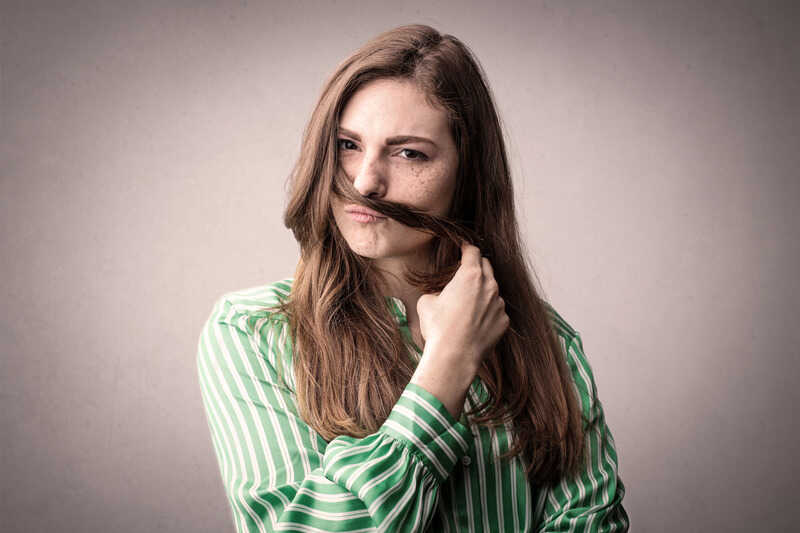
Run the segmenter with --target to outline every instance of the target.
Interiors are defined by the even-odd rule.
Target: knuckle
[[[500,299],[502,302],[502,298],[499,295],[499,288],[496,283],[489,283],[487,287],[488,294],[489,294],[491,298],[495,298],[496,297]]]
[[[469,280],[475,281],[480,280],[482,276],[482,272],[480,268],[472,266],[466,269],[465,274]]]

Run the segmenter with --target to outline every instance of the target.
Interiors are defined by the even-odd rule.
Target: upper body
[[[291,339],[287,318],[272,307],[291,293],[292,277],[271,284],[226,294],[217,301],[201,333],[197,360],[203,400],[225,488],[238,532],[293,531],[628,531],[628,517],[622,505],[625,488],[619,476],[617,454],[597,393],[592,370],[584,354],[580,336],[549,304],[547,309],[570,370],[583,419],[588,462],[582,472],[551,487],[534,486],[526,480],[524,460],[519,456],[503,462],[495,458],[507,450],[514,434],[509,424],[495,428],[472,424],[465,413],[457,421],[441,401],[421,386],[409,382],[380,430],[361,439],[341,435],[328,443],[303,420],[297,408]],[[401,299],[390,296],[385,300],[408,344],[410,359],[419,360],[421,353],[410,335],[405,307]],[[477,376],[465,396],[464,413],[486,396],[486,389]]]
[[[306,128],[283,220],[301,247],[294,278],[226,295],[217,302],[200,338],[198,361],[205,407],[236,523],[241,532],[281,530],[310,531],[607,531],[628,529],[616,454],[578,334],[537,293],[518,230],[512,183],[499,117],[479,64],[464,43],[425,25],[407,25],[382,33],[344,59],[326,83]]]

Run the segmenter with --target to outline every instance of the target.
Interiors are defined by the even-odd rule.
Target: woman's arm
[[[499,287],[494,277],[493,268],[489,260],[481,256],[479,248],[462,241],[461,248],[462,254],[458,270],[439,294],[422,294],[417,303],[421,332],[425,340],[425,348],[411,381],[429,391],[443,403],[454,418],[459,418],[463,407],[467,390],[474,379],[482,361],[508,328],[510,320],[505,311],[505,303],[499,294]]]
[[[577,331],[567,346],[567,361],[572,373],[582,410],[587,451],[586,466],[578,476],[564,479],[554,487],[541,490],[537,499],[536,511],[538,532],[627,532],[629,528],[629,518],[622,504],[625,488],[618,472],[618,459],[613,437],[606,424],[601,403],[598,398],[593,373],[583,352],[582,342]]]
[[[431,519],[437,503],[439,486],[467,450],[468,429],[456,421],[436,397],[414,384],[409,384],[380,430],[362,439],[341,436],[327,443],[300,418],[293,393],[281,382],[276,369],[281,368],[288,324],[271,316],[253,315],[224,298],[217,303],[201,334],[197,359],[201,391],[214,446],[237,532],[298,531],[422,531]]]

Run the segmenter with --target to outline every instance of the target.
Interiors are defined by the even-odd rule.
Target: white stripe
[[[370,516],[366,509],[358,509],[350,511],[342,511],[336,512],[324,511],[300,504],[293,501],[287,508],[286,511],[300,511],[314,518],[322,520],[341,520],[363,518]]]
[[[344,492],[337,494],[330,494],[318,492],[301,486],[297,491],[298,496],[301,494],[309,496],[318,501],[332,503],[342,503],[358,499],[352,493]],[[333,484],[326,478],[322,477],[329,485]],[[312,476],[307,476],[304,480],[311,480]]]
[[[295,522],[289,522],[285,523],[281,523],[276,525],[275,531],[299,531],[305,533],[330,533],[329,529],[324,530],[313,526]],[[367,528],[348,530],[348,533],[360,533],[375,532],[374,528]]]
[[[453,436],[463,448],[465,450],[470,449],[467,443],[464,439],[453,427],[441,413],[439,412],[422,397],[415,392],[406,389],[402,394],[422,407],[442,424],[442,426],[446,428],[449,434]]]
[[[542,487],[538,487],[537,494],[537,499],[535,508],[534,513],[534,522],[540,525],[543,521],[544,511],[545,505],[547,501],[547,491]]]
[[[520,502],[517,498],[517,484],[519,476],[525,477],[524,469],[521,473],[520,470],[519,453],[509,462],[511,483],[510,489],[511,493],[512,511],[513,531],[520,531],[519,524],[519,519],[518,512],[520,503],[525,506],[529,506],[531,501],[527,500]],[[508,421],[504,421],[504,426],[507,438],[507,447],[506,451],[510,450],[516,442],[512,424]]]
[[[520,466],[521,475],[526,479],[526,483],[523,483],[524,491],[524,510],[525,514],[523,519],[521,531],[529,531],[532,527],[533,517],[531,512],[532,498],[533,498],[530,484],[527,480],[526,471],[527,465],[525,461],[518,455],[516,460]]]
[[[570,508],[570,504],[573,503],[573,494],[568,485],[565,479],[562,478],[559,484],[559,486],[564,493],[566,497],[564,507],[563,505],[562,510]],[[562,513],[557,522],[556,523],[560,526],[566,521],[568,520],[567,513]],[[571,533],[573,531],[574,523],[572,525],[568,523],[570,527],[568,531]]]
[[[474,439],[476,447],[476,455],[478,466],[478,476],[479,492],[481,500],[481,513],[483,528],[484,531],[490,531],[488,520],[488,506],[486,480],[486,468],[484,460],[484,452],[482,444],[481,432],[483,427],[472,424],[470,428],[474,435]],[[469,387],[468,394],[472,401],[472,406],[471,408],[479,404],[479,400],[473,387]]]
[[[431,437],[431,440],[437,444],[445,453],[451,461],[455,462],[457,459],[456,455],[450,447],[434,430],[425,420],[403,405],[396,404],[393,409],[403,414],[425,430],[427,434]]]
[[[387,419],[384,424],[403,436],[417,447],[430,461],[437,470],[443,479],[447,477],[447,473],[443,466],[439,462],[435,455],[431,451],[416,435],[405,427],[397,423],[391,419]]]
[[[502,505],[503,499],[503,482],[501,470],[501,466],[499,456],[501,455],[499,442],[497,432],[495,428],[489,428],[491,435],[492,457],[491,459],[494,465],[494,473],[496,489],[495,493],[498,517],[497,522],[501,530],[505,530],[505,519]]]

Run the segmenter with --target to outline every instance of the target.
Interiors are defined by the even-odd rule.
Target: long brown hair
[[[478,374],[488,389],[488,398],[469,412],[472,424],[513,424],[513,445],[504,458],[520,454],[526,459],[528,480],[548,485],[577,470],[583,461],[583,436],[580,406],[574,393],[571,375],[544,302],[536,291],[522,250],[515,215],[513,190],[501,127],[484,73],[469,49],[456,38],[423,25],[408,25],[378,35],[343,61],[328,80],[304,133],[301,152],[291,176],[291,192],[283,220],[299,242],[301,253],[289,299],[281,308],[288,316],[292,338],[296,391],[301,416],[326,440],[345,434],[359,438],[375,432],[385,420],[413,374],[415,364],[367,259],[352,253],[333,219],[330,200],[333,193],[370,207],[402,223],[433,234],[431,273],[408,271],[406,280],[427,292],[441,291],[458,267],[460,239],[469,240],[490,258],[511,325],[481,366]],[[431,104],[446,110],[459,155],[457,182],[450,213],[445,217],[434,217],[403,205],[360,196],[340,170],[337,155],[337,123],[346,102],[363,84],[379,78],[409,79],[425,92]]]

